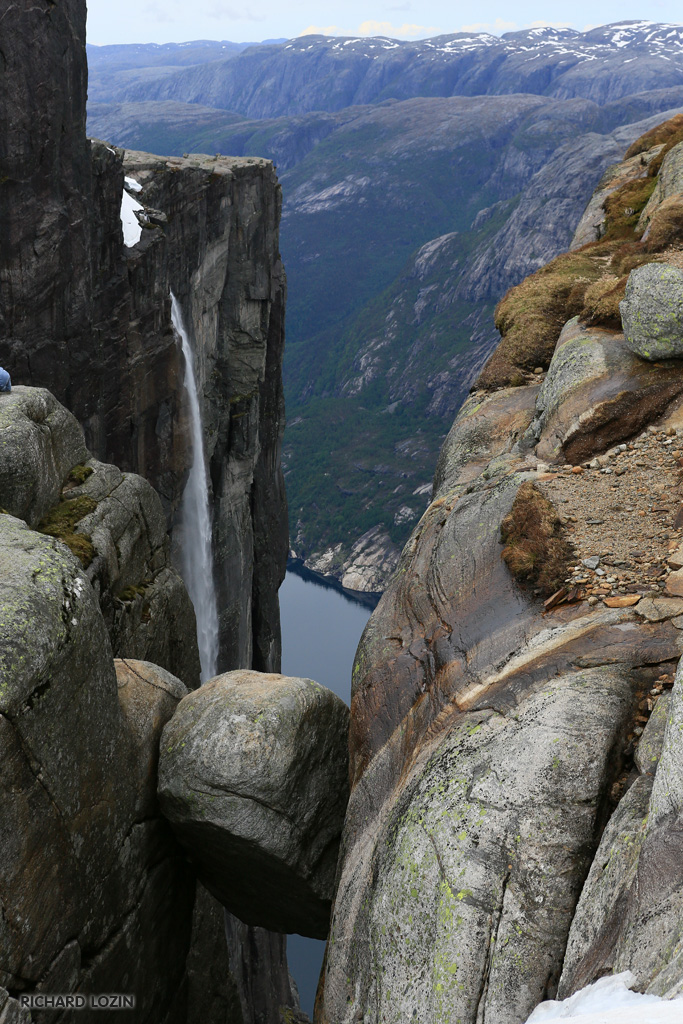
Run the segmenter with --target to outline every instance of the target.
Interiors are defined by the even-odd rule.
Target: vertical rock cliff
[[[170,288],[177,296],[194,340],[214,510],[214,536],[221,633],[220,669],[252,665],[267,672],[280,667],[277,596],[287,552],[286,502],[279,455],[284,422],[281,370],[284,344],[285,277],[277,246],[281,195],[272,163],[254,158],[193,157],[164,159],[144,154],[126,152],[125,173],[142,187],[134,197],[151,211],[140,242],[130,251],[129,262],[145,283],[146,302],[148,269],[164,273],[154,286],[158,303],[165,308]]]
[[[268,161],[201,158],[173,160],[122,151],[86,137],[85,0],[39,0],[31,5],[10,5],[3,18],[0,105],[0,363],[10,368],[14,384],[47,388],[73,412],[85,432],[74,453],[49,454],[56,411],[25,392],[31,432],[43,440],[25,458],[51,457],[56,481],[40,509],[10,505],[1,479],[0,505],[35,525],[57,505],[84,501],[69,537],[88,563],[81,574],[57,542],[44,539],[46,566],[70,588],[85,579],[94,635],[102,640],[101,664],[88,666],[86,654],[69,685],[80,693],[94,675],[102,707],[88,740],[90,696],[73,708],[90,747],[72,785],[87,791],[89,768],[110,788],[125,771],[127,745],[137,748],[141,767],[166,718],[158,714],[143,744],[135,732],[140,721],[122,724],[111,655],[152,659],[194,684],[197,665],[193,617],[184,589],[168,562],[167,526],[174,528],[192,454],[187,443],[183,358],[170,322],[170,290],[178,296],[195,339],[214,507],[215,580],[221,609],[221,668],[279,669],[280,641],[277,591],[284,574],[287,549],[286,503],[278,453],[284,422],[280,369],[284,339],[285,278],[278,250],[280,193],[273,167]],[[75,859],[67,882],[75,893],[87,889],[68,928],[78,948],[60,947],[65,929],[41,943],[39,957],[17,931],[3,946],[9,965],[0,980],[12,994],[40,983],[73,986],[75,977],[105,989],[122,986],[152,949],[171,958],[149,989],[159,1020],[205,1021],[208,1005],[216,1022],[277,1023],[280,1005],[293,1004],[283,938],[229,920],[226,930],[221,909],[200,892],[191,924],[195,880],[174,844],[155,834],[164,824],[144,823],[144,811],[127,791],[106,822],[109,795],[103,798],[97,842],[110,850],[120,870],[133,837],[144,849],[119,909],[125,922],[97,898],[107,877],[89,876],[93,851]],[[126,174],[141,182],[141,239],[130,247],[124,244],[121,209]],[[1,713],[20,717],[42,693],[42,661],[8,696]],[[12,525],[2,566],[10,566],[12,549],[27,551],[25,588],[42,555],[33,531]],[[60,785],[57,765],[43,771],[41,756],[28,752],[28,769],[36,774],[36,794]],[[39,930],[56,928],[50,904],[41,917],[17,903],[16,916]],[[97,764],[98,735],[118,735],[112,756]],[[54,800],[56,816],[77,814],[74,794],[70,803]],[[54,650],[57,658],[63,638],[46,607]],[[151,899],[141,880],[159,864]],[[64,833],[59,863],[70,863],[70,836]],[[17,867],[31,855],[14,849],[5,858]],[[8,475],[22,477],[21,451]],[[146,1002],[136,1019],[151,1020]],[[7,886],[19,886],[8,867]]]
[[[285,278],[277,247],[281,197],[272,163],[255,159],[169,159],[133,154],[122,151],[85,137],[86,60],[84,4],[73,1],[56,10],[47,1],[22,10],[13,7],[4,22],[5,88],[0,106],[3,148],[0,152],[0,207],[7,236],[0,257],[0,364],[10,367],[15,382],[46,387],[79,418],[94,456],[145,476],[159,492],[172,526],[189,466],[182,356],[170,322],[170,290],[177,294],[195,338],[215,507],[214,532],[221,613],[221,669],[254,666],[274,670],[279,660],[277,589],[283,576],[287,549],[286,506],[278,452],[285,419],[280,374],[284,337]],[[125,173],[143,183],[144,227],[138,244],[124,246],[120,215]],[[36,46],[44,58],[35,62]]]

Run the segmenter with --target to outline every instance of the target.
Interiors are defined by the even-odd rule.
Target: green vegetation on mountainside
[[[683,205],[679,198],[661,205],[654,213],[645,230],[640,218],[655,190],[665,156],[683,140],[683,117],[682,113],[645,134],[629,148],[626,159],[642,154],[642,164],[634,168],[632,178],[613,191],[604,201],[605,220],[600,239],[557,257],[508,291],[495,310],[495,322],[503,338],[478,378],[477,386],[488,389],[525,384],[536,366],[547,368],[564,324],[575,315],[586,324],[621,330],[620,302],[624,299],[629,273],[642,264],[667,260],[671,251],[679,252],[683,242]],[[646,164],[644,156],[658,146],[663,148]]]
[[[399,547],[426,506],[438,449],[472,380],[497,340],[491,314],[495,300],[509,284],[565,247],[602,170],[624,150],[585,132],[601,131],[601,109],[594,102],[515,96],[419,99],[264,121],[247,121],[229,113],[174,102],[91,107],[91,127],[118,145],[178,154],[189,150],[270,157],[278,166],[284,200],[281,247],[289,281],[284,375],[288,422],[284,451],[292,543],[298,554],[309,555],[342,544],[346,549],[367,530],[380,524]],[[535,211],[543,226],[529,224],[524,198],[535,176],[558,153],[548,213]],[[599,318],[615,305],[610,283],[593,267],[586,275],[578,313],[590,299]],[[552,350],[575,281],[565,290],[565,267],[560,269],[549,334],[541,322],[542,347]],[[587,140],[579,165],[561,159],[563,143],[574,149],[581,135]],[[504,238],[508,253],[498,269],[496,245]],[[534,351],[524,363],[523,373],[541,363]],[[496,284],[478,287],[482,275]],[[561,216],[553,209],[559,194]]]

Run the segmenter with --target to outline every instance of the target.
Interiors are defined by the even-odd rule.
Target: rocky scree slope
[[[490,323],[493,304],[505,290],[567,246],[592,189],[604,171],[651,122],[614,129],[614,125],[681,103],[683,92],[659,90],[600,106],[585,100],[560,101],[536,96],[429,98],[262,121],[239,120],[215,110],[174,103],[91,105],[89,129],[128,146],[146,146],[149,138],[181,152],[192,148],[267,155],[277,162],[285,193],[282,228],[290,282],[289,339],[284,368],[289,424],[284,451],[293,553],[310,567],[357,589],[381,591],[396,564],[400,547],[428,501],[431,469],[448,426],[498,336]]]
[[[668,317],[671,359],[646,359],[636,354],[637,338],[608,319],[638,294],[626,280],[678,269],[682,216],[671,211],[682,198],[675,171],[682,151],[679,118],[637,140],[616,177],[604,181],[578,230],[582,246],[514,288],[499,308],[510,329],[452,427],[437,464],[433,500],[404,550],[397,571],[364,632],[354,664],[350,746],[352,784],[330,940],[315,1016],[320,1022],[422,1020],[521,1024],[542,999],[568,995],[611,970],[632,969],[638,988],[671,998],[680,991],[678,888],[683,857],[677,789],[682,757],[678,719],[682,633],[680,438],[683,434],[683,319],[679,316],[680,284],[653,293],[645,313]],[[554,284],[558,263],[575,275],[565,292],[582,308],[564,324]],[[526,341],[541,323],[546,363],[526,371]],[[583,264],[602,257],[592,277]]]

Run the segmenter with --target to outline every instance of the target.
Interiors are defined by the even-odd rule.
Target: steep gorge
[[[278,250],[280,195],[273,166],[263,159],[171,160],[124,152],[85,137],[85,1],[12,5],[3,18],[0,177],[0,362],[11,370],[15,392],[3,397],[0,481],[3,592],[9,601],[2,625],[3,789],[18,794],[1,834],[15,838],[3,854],[2,902],[7,911],[1,982],[10,992],[136,988],[139,1021],[200,1021],[208,1005],[225,1018],[257,1024],[279,1020],[280,1006],[293,1005],[283,937],[224,918],[222,908],[203,892],[155,806],[155,754],[162,727],[184,691],[181,682],[138,681],[140,673],[169,671],[191,688],[199,681],[194,612],[170,558],[169,526],[179,543],[178,510],[190,463],[182,356],[170,320],[170,290],[178,296],[199,345],[198,372],[209,453],[217,591],[221,608],[220,667],[278,670],[280,655],[278,588],[284,575],[287,546],[286,508],[280,458],[285,281]],[[120,216],[125,173],[141,180],[145,225],[137,245],[125,247]],[[44,867],[46,883],[63,872],[63,886],[46,896],[37,878]],[[130,678],[119,665],[118,697],[113,655],[133,666]],[[78,850],[84,828],[90,835],[88,847]]]
[[[194,149],[270,157],[276,162],[284,189],[282,236],[290,283],[285,383],[289,421],[284,449],[293,554],[310,568],[359,590],[382,591],[397,563],[401,547],[428,503],[431,470],[449,425],[498,337],[492,322],[493,308],[508,288],[564,249],[600,176],[644,130],[681,107],[682,90],[671,78],[682,56],[676,27],[640,24],[607,26],[586,34],[546,29],[495,37],[482,34],[403,43],[394,40],[315,37],[249,49],[237,58],[184,69],[89,105],[89,128],[133,149],[160,145],[178,154]]]

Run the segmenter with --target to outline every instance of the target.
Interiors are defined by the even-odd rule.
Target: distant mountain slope
[[[252,118],[288,116],[316,110],[337,111],[353,105],[416,97],[493,95],[528,93],[566,99],[578,96],[601,104],[655,87],[665,88],[683,85],[683,26],[627,21],[581,33],[568,29],[539,28],[497,36],[461,33],[408,43],[384,37],[362,38],[303,36],[276,46],[254,46],[229,59],[216,60],[150,81],[132,82],[115,98],[133,100],[177,100],[231,110]]]
[[[153,44],[86,45],[89,73],[89,100],[110,101],[116,99],[130,86],[175,73],[181,69],[197,65],[231,58],[253,45],[264,45],[268,42],[283,43],[287,40],[267,41],[261,44],[206,40],[198,40],[181,43]]]
[[[519,95],[484,97],[423,98],[264,120],[249,120],[226,111],[173,102],[90,105],[89,132],[127,147],[178,153],[191,150],[267,156],[277,163],[284,195],[281,244],[289,279],[285,376],[288,418],[285,455],[293,550],[309,564],[356,587],[381,588],[410,529],[426,506],[438,447],[474,377],[498,339],[492,320],[493,306],[507,288],[566,248],[591,192],[604,171],[646,127],[662,120],[668,107],[683,107],[683,87],[650,91],[601,106],[589,100]],[[614,127],[655,112],[644,124]]]

